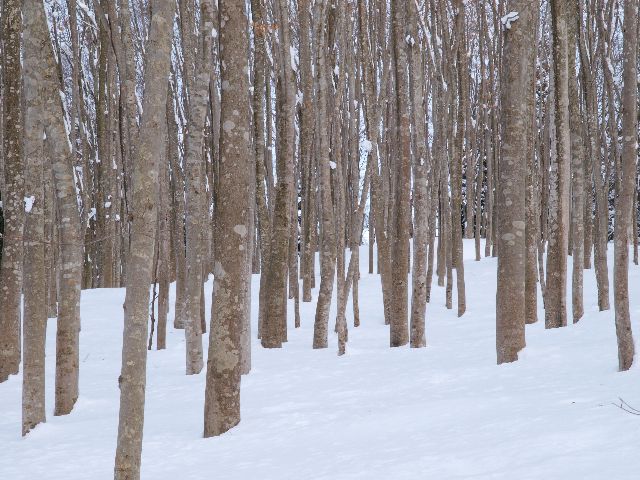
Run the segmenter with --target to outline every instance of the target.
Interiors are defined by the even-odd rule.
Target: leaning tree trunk
[[[246,283],[251,271],[250,258],[248,254],[250,229],[254,212],[250,194],[253,177],[250,173],[253,161],[250,148],[251,128],[250,128],[247,67],[248,41],[244,3],[226,0],[218,0],[220,21],[221,104],[220,171],[217,187],[215,260],[212,315],[210,331],[205,401],[204,437],[220,435],[240,422],[241,332],[249,311],[247,304],[250,300]]]
[[[147,338],[149,307],[149,289],[152,281],[155,235],[157,223],[157,192],[158,170],[157,159],[161,158],[164,144],[157,139],[157,132],[162,130],[160,123],[166,121],[167,80],[169,73],[171,44],[173,35],[173,18],[175,6],[173,2],[155,1],[149,29],[149,39],[146,46],[147,57],[145,62],[144,83],[146,87],[143,102],[143,113],[138,146],[134,163],[131,207],[132,225],[130,249],[127,264],[126,289],[123,338],[122,369],[119,379],[120,389],[120,406],[118,436],[114,476],[116,480],[134,480],[140,478],[140,471],[146,380]]]

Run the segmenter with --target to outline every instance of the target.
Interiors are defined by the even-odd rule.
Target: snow
[[[299,63],[298,52],[296,48],[292,45],[291,45],[289,51],[290,49],[290,60],[292,69],[296,72],[297,72]]]
[[[371,141],[367,139],[363,139],[361,142],[360,147],[362,151],[366,154],[368,154],[372,151],[373,147],[372,143]]]
[[[640,464],[637,453],[638,419],[613,405],[620,398],[640,408],[639,367],[618,374],[613,310],[597,312],[594,270],[585,271],[585,317],[578,324],[546,332],[540,298],[539,323],[527,327],[527,346],[516,364],[495,365],[495,258],[474,262],[473,240],[465,242],[467,313],[461,319],[444,307],[444,291],[434,280],[431,303],[427,307],[427,345],[426,349],[390,348],[388,328],[383,322],[379,276],[368,274],[366,246],[361,252],[360,314],[362,326],[353,329],[350,306],[347,315],[350,327],[346,356],[337,357],[336,336],[331,332],[329,350],[311,349],[317,288],[312,303],[301,303],[302,328],[293,329],[293,303],[289,309],[289,342],[281,349],[265,350],[253,339],[253,371],[242,380],[242,422],[220,438],[202,439],[205,372],[190,377],[184,374],[184,332],[172,329],[174,292],[173,284],[166,351],[149,351],[142,480],[207,479],[213,476],[226,479],[503,479],[538,480],[544,478],[569,480],[636,479]],[[49,320],[47,336],[47,421],[22,439],[20,435],[21,375],[0,385],[0,478],[15,479],[111,480],[117,431],[124,289],[101,289],[82,292],[80,398],[71,416],[53,417],[55,320]],[[631,312],[637,336],[640,332],[640,290],[631,287]],[[256,332],[259,276],[252,276],[252,320]],[[630,285],[640,284],[640,268],[630,266]],[[206,311],[210,312],[212,280],[205,287]],[[335,301],[330,319],[335,320]]]
[[[501,22],[505,29],[510,30],[511,28],[511,24],[519,19],[519,13],[514,11],[511,11],[501,18]]]
[[[329,163],[332,170],[336,169],[337,165],[334,161],[330,161]]]
[[[35,196],[31,195],[32,196],[25,196],[24,199],[25,211],[26,213],[30,213],[32,209],[35,202]]]

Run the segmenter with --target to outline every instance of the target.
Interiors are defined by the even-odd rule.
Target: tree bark
[[[171,44],[173,36],[173,19],[175,6],[173,2],[155,1],[150,23],[144,76],[145,90],[140,138],[134,163],[131,210],[132,222],[131,240],[127,267],[123,338],[122,369],[119,379],[120,391],[120,405],[118,435],[114,474],[116,480],[139,480],[141,458],[146,378],[147,338],[149,307],[149,291],[152,280],[152,272],[157,215],[157,202],[158,160],[162,155],[163,142],[157,141],[157,132],[161,130],[160,123],[166,121],[167,78],[169,74]]]
[[[619,175],[619,188],[616,201],[616,220],[614,236],[614,292],[615,322],[618,347],[619,371],[626,371],[632,366],[634,355],[634,343],[632,334],[629,305],[629,288],[628,279],[629,257],[629,237],[632,230],[631,221],[636,222],[636,215],[632,210],[635,185],[638,144],[638,113],[637,62],[638,40],[638,0],[626,0],[624,10],[623,80],[622,101],[622,169]]]
[[[549,242],[547,260],[547,274],[545,306],[545,328],[554,328],[566,326],[567,322],[566,301],[566,284],[568,243],[570,156],[571,152],[570,139],[569,99],[568,82],[568,28],[566,14],[568,0],[552,0],[551,4],[553,13],[553,48],[554,70],[556,150],[557,178],[554,183],[555,193],[550,197],[549,211]]]
[[[251,135],[248,96],[248,37],[244,3],[226,0],[219,0],[221,85],[221,106],[220,167],[216,213],[216,232],[213,301],[209,345],[205,399],[204,437],[220,435],[240,422],[241,334],[243,326],[247,321],[249,293],[246,283],[250,277],[250,258],[248,254],[251,219],[254,213],[250,192],[252,157],[250,153],[250,141]]]
[[[4,165],[4,187],[2,192],[4,225],[0,274],[0,349],[0,382],[4,382],[10,375],[18,373],[21,359],[21,305],[23,257],[24,201],[23,152],[23,129],[21,96],[22,72],[20,53],[20,42],[22,27],[22,0],[4,0],[1,32],[2,30],[3,54],[3,83],[2,88],[4,92],[2,126],[4,131],[2,148]]]
[[[535,66],[535,58],[530,49],[535,48],[535,29],[537,13],[528,0],[511,0],[506,11],[519,13],[519,17],[504,25],[504,40],[501,102],[502,110],[503,128],[496,197],[498,214],[497,233],[498,262],[496,312],[496,344],[498,364],[516,361],[520,350],[525,347],[525,244],[526,212],[525,207],[527,167],[527,158],[530,153],[534,102],[530,99],[534,93],[532,89]]]

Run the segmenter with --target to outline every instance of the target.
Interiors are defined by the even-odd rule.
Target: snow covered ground
[[[301,305],[302,328],[289,330],[289,341],[281,350],[265,350],[253,341],[253,370],[242,381],[242,420],[239,426],[219,438],[202,439],[205,374],[184,376],[184,332],[168,329],[168,350],[149,352],[146,414],[142,466],[142,479],[461,479],[637,479],[640,474],[640,419],[612,405],[620,397],[640,408],[640,367],[618,374],[613,311],[598,313],[594,271],[585,271],[585,318],[577,325],[545,332],[542,309],[537,324],[527,327],[527,347],[516,364],[495,365],[495,259],[473,260],[473,244],[465,241],[467,312],[462,319],[444,308],[444,290],[435,285],[427,312],[427,349],[388,348],[388,327],[384,327],[378,276],[366,274],[366,252],[362,252],[362,278],[360,290],[361,328],[350,328],[346,357],[336,357],[336,339],[332,334],[329,350],[311,350],[314,303]],[[0,480],[111,479],[116,442],[124,289],[83,291],[82,312],[80,398],[71,416],[52,417],[55,346],[55,320],[50,320],[47,341],[47,421],[24,438],[20,436],[21,376],[0,385]],[[640,267],[630,267],[632,315],[636,337],[640,339]],[[258,277],[253,276],[253,318],[256,322]],[[205,288],[209,312],[211,282]]]

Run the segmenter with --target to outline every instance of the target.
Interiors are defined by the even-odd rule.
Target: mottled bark
[[[553,49],[554,71],[555,115],[556,175],[553,187],[555,191],[550,198],[549,209],[549,242],[547,260],[547,284],[545,303],[545,328],[555,328],[567,325],[566,299],[566,286],[569,214],[570,149],[570,128],[568,78],[568,39],[566,11],[567,0],[553,0],[551,4],[553,13]]]
[[[397,144],[394,160],[395,189],[394,196],[394,214],[392,218],[393,231],[392,242],[392,278],[390,346],[395,347],[409,343],[408,312],[409,237],[410,219],[410,189],[411,167],[410,144],[410,119],[407,50],[406,14],[408,6],[407,0],[392,1],[392,30],[395,66],[396,103],[397,107],[396,129],[394,137]]]
[[[578,322],[584,314],[583,299],[584,240],[585,236],[584,214],[585,178],[585,155],[583,141],[583,125],[579,102],[580,102],[576,73],[576,57],[578,18],[578,2],[574,0],[568,3],[567,16],[568,36],[568,84],[571,154],[571,216],[572,234],[571,238],[573,263],[572,272],[572,314],[574,323]]]
[[[325,11],[327,7],[326,0],[319,0],[316,11],[321,15],[318,19],[319,25],[318,46],[318,86],[317,105],[318,111],[317,118],[319,149],[318,163],[321,204],[322,241],[320,255],[320,285],[315,315],[313,345],[313,349],[328,348],[328,331],[329,311],[335,278],[336,262],[336,254],[333,205],[331,197],[329,143],[327,132],[327,107],[329,83],[325,50],[327,33],[325,29],[327,22]]]
[[[279,82],[281,95],[279,99],[278,126],[278,144],[277,169],[278,183],[275,197],[270,247],[266,284],[268,288],[267,303],[263,321],[262,346],[266,348],[279,348],[286,339],[287,321],[287,295],[288,261],[290,230],[290,207],[291,193],[294,186],[294,130],[295,88],[291,59],[290,47],[289,4],[283,0],[278,0],[276,5],[279,19],[278,37],[279,41]]]
[[[626,0],[624,10],[623,80],[622,101],[622,169],[619,173],[619,188],[616,200],[616,220],[614,236],[614,297],[616,333],[618,348],[619,370],[628,370],[632,365],[635,351],[630,319],[628,270],[629,266],[629,236],[632,230],[631,222],[637,221],[635,213],[632,209],[635,185],[638,144],[638,113],[637,62],[638,40],[638,0]]]
[[[124,314],[122,369],[119,379],[120,391],[120,403],[118,437],[114,474],[115,480],[137,480],[140,476],[140,469],[144,415],[147,352],[146,345],[149,308],[149,291],[152,280],[152,273],[157,216],[156,188],[158,180],[158,159],[162,157],[163,142],[157,140],[157,132],[161,130],[160,123],[166,121],[167,79],[169,74],[170,54],[173,32],[173,20],[175,5],[171,2],[155,1],[149,29],[149,35],[146,47],[144,82],[146,86],[143,102],[143,114],[140,129],[140,139],[135,155],[130,213],[132,217],[130,250],[128,254]]]
[[[42,60],[41,53],[49,40],[48,36],[44,36],[39,19],[42,3],[37,0],[26,0],[23,4],[24,52],[24,167],[25,171],[24,192],[25,201],[21,207],[26,210],[24,228],[24,256],[30,260],[24,263],[24,324],[22,410],[22,434],[25,435],[38,424],[45,421],[45,341],[47,316],[45,266],[44,251],[44,189],[43,178],[45,170],[43,110],[43,72],[39,65]]]
[[[0,382],[4,382],[10,375],[18,373],[21,357],[21,307],[24,212],[23,139],[22,106],[21,100],[22,70],[20,55],[20,42],[22,27],[21,7],[23,2],[19,0],[5,0],[3,5],[2,32],[2,40],[3,61],[2,68],[3,114],[2,119],[3,141],[0,147],[3,151],[4,175],[4,187],[2,193],[4,224],[0,273],[0,348]]]
[[[409,34],[412,40],[411,47],[411,63],[413,114],[413,127],[415,134],[415,150],[412,161],[413,179],[413,216],[414,224],[413,247],[411,311],[410,324],[410,346],[414,348],[426,347],[425,328],[425,317],[427,297],[427,279],[426,272],[427,268],[428,228],[430,206],[430,199],[427,187],[427,170],[428,154],[425,135],[425,124],[426,120],[423,100],[426,96],[424,89],[424,74],[417,26],[419,17],[419,13],[414,2],[409,2]]]
[[[535,45],[535,25],[536,13],[527,0],[511,0],[507,11],[516,11],[521,15],[504,30],[504,54],[501,98],[503,130],[496,196],[498,213],[497,233],[498,262],[496,312],[496,347],[498,364],[518,360],[518,353],[525,345],[525,229],[526,225],[525,194],[527,171],[527,157],[531,154],[529,138],[532,134],[533,109],[534,105],[530,98],[534,93],[532,87],[535,68],[535,59],[531,52]]]
[[[195,64],[193,79],[188,79],[189,91],[189,109],[185,157],[186,173],[186,219],[186,265],[185,310],[186,367],[186,374],[198,374],[203,366],[201,315],[201,296],[205,247],[204,243],[205,217],[206,196],[204,172],[204,130],[209,98],[209,86],[211,59],[212,6],[209,0],[203,0],[200,5],[200,31],[199,48],[195,49],[195,55],[188,56]],[[183,32],[183,38],[190,36],[191,28],[185,28]]]
[[[221,116],[219,180],[217,185],[216,232],[213,301],[208,353],[205,400],[204,437],[220,435],[240,422],[241,332],[249,310],[246,305],[250,300],[246,282],[250,276],[249,235],[254,213],[250,192],[252,157],[250,153],[250,126],[248,92],[248,37],[244,4],[232,1],[219,0],[221,85]]]

